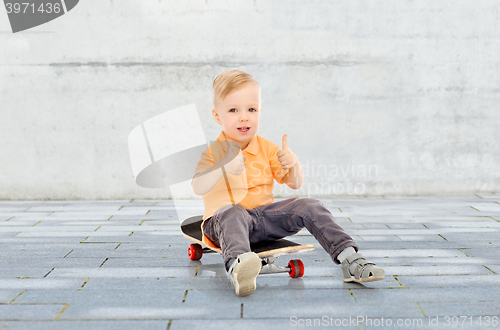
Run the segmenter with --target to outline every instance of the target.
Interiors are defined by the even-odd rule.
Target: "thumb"
[[[282,142],[283,148],[282,149],[288,148],[287,139],[287,134],[286,134],[285,135],[284,134],[282,138]]]

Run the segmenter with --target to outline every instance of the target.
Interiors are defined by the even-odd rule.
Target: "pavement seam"
[[[353,293],[351,289],[349,289],[349,291],[351,295],[352,299],[353,297],[354,302],[356,302],[356,298],[355,298]]]
[[[402,284],[399,280],[396,275],[393,275],[394,279],[398,282],[401,287],[401,288],[405,288],[403,284],[402,286]]]
[[[428,317],[421,307],[419,305],[416,301],[415,304],[425,317]]]
[[[12,304],[17,298],[23,294],[26,290],[22,290],[14,299],[9,302],[9,304]]]
[[[187,289],[185,292],[182,302],[183,304],[185,302],[187,297],[188,291],[192,290],[191,289]]]
[[[106,258],[101,264],[99,267],[102,267],[106,262],[106,260],[107,262],[109,258]]]
[[[82,290],[83,288],[90,279],[91,278],[86,278],[86,279],[79,289],[77,290]]]
[[[445,237],[440,234],[437,235],[440,236],[442,238],[446,241],[448,241]]]
[[[482,264],[483,268],[484,267],[496,275],[499,275],[497,273],[486,266],[487,265]]]
[[[67,308],[69,305],[69,303],[66,303],[65,305],[59,312],[56,316],[54,320],[58,320],[59,318],[62,314]]]
[[[47,277],[55,268],[54,266],[48,273],[43,276],[43,278]]]

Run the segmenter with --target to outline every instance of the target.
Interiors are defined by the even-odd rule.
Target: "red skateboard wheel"
[[[202,258],[203,252],[201,245],[197,244],[190,244],[189,248],[188,249],[188,255],[191,260],[198,260]]]
[[[294,278],[298,278],[303,276],[304,274],[304,266],[301,260],[299,259],[289,260],[288,266],[290,269],[289,273],[290,277]]]

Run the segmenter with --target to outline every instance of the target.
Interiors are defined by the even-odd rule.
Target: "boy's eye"
[[[233,108],[229,110],[229,112],[233,112],[238,111],[234,108]],[[257,110],[253,108],[250,108],[249,111],[256,112]]]

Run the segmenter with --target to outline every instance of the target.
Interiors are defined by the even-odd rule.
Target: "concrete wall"
[[[127,136],[134,127],[157,114],[194,102],[203,121],[206,138],[214,140],[221,130],[211,117],[211,84],[214,77],[226,69],[236,68],[251,72],[262,85],[263,111],[258,134],[281,145],[281,138],[286,132],[290,148],[298,155],[308,175],[300,192],[277,187],[277,194],[311,196],[450,195],[496,192],[500,191],[500,38],[500,4],[496,1],[367,1],[190,1],[82,0],[74,10],[56,20],[24,32],[12,34],[5,11],[0,8],[0,199],[93,199],[166,198],[170,196],[168,189],[147,189],[139,187],[134,182],[128,153]]]

